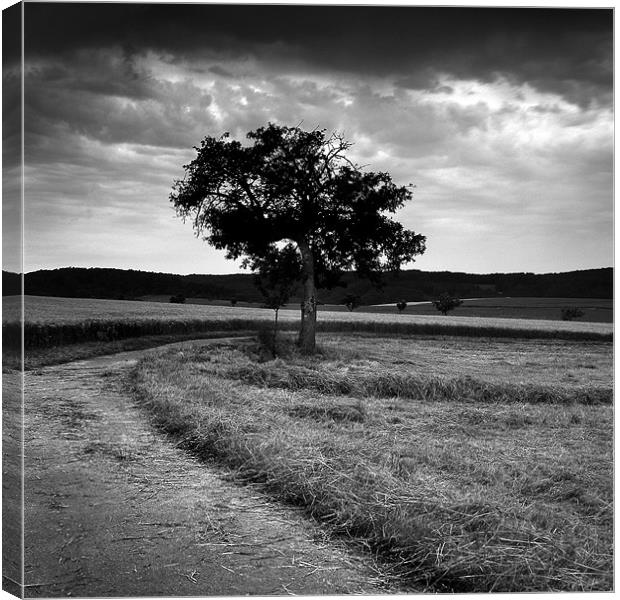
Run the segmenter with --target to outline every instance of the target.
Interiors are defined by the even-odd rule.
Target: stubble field
[[[301,506],[328,531],[372,552],[415,591],[577,591],[610,590],[613,584],[613,324],[487,318],[321,312],[320,354],[311,359],[296,354],[291,334],[283,333],[275,361],[260,341],[189,352],[162,351],[141,361],[133,373],[133,393],[148,417],[180,446],[198,457],[219,462],[235,472],[239,480],[257,484],[280,501]],[[33,333],[27,354],[44,364],[115,350],[116,334],[128,342],[155,345],[176,337],[258,329],[272,322],[272,312],[254,308],[168,305],[157,303],[26,297],[26,319]],[[20,299],[4,299],[4,328],[16,323]],[[281,311],[285,330],[297,328],[297,311]]]
[[[188,353],[170,352],[143,360],[134,374],[136,394],[157,423],[183,447],[202,458],[217,460],[236,471],[240,480],[258,482],[278,499],[301,506],[336,534],[381,556],[413,589],[431,591],[505,591],[610,590],[612,585],[613,481],[612,348],[608,343],[435,337],[395,338],[341,334],[321,336],[321,354],[311,361],[296,355],[291,343],[281,345],[279,358],[270,361],[258,345]]]

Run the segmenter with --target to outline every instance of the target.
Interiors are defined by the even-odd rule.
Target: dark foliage
[[[349,311],[353,311],[361,305],[361,298],[354,294],[348,294],[343,298],[342,302],[347,308]]]
[[[185,178],[175,181],[170,198],[179,216],[192,221],[196,233],[214,247],[226,251],[227,258],[242,259],[245,266],[251,267],[268,255],[277,243],[286,242],[298,252],[303,290],[302,314],[299,343],[304,352],[311,353],[315,350],[317,287],[330,288],[337,284],[343,272],[355,269],[359,275],[377,284],[381,272],[396,271],[425,250],[425,237],[408,230],[387,216],[402,207],[412,197],[408,186],[396,186],[388,173],[363,172],[346,157],[350,144],[337,134],[326,135],[326,130],[305,131],[297,127],[286,127],[271,123],[247,134],[248,146],[231,139],[228,133],[218,138],[206,137],[196,148],[197,157],[185,167]]]
[[[574,308],[568,307],[564,307],[561,312],[561,316],[562,320],[567,321],[571,321],[580,318],[584,316],[584,312],[579,308],[573,307]]]
[[[10,272],[6,271],[2,271],[2,296],[21,295],[22,278],[20,274]]]
[[[461,297],[489,297],[504,296],[519,297],[594,298],[613,299],[613,267],[588,270],[536,275],[524,273],[497,274],[485,275],[445,272],[426,272],[418,270],[401,271],[398,275],[385,274],[383,288],[378,290],[354,273],[345,273],[341,279],[350,292],[363,297],[366,304],[393,303],[395,298],[405,298],[409,301],[433,300],[446,288]],[[253,283],[253,276],[249,274],[219,275],[179,275],[131,270],[92,268],[63,268],[52,270],[42,270],[25,274],[25,293],[31,295],[66,297],[137,299],[147,295],[162,295],[169,296],[181,293],[187,298],[196,297],[229,301],[262,302],[262,296]],[[3,271],[3,296],[21,294],[21,278],[19,274]],[[328,304],[341,304],[342,290],[321,290],[321,302]],[[300,290],[295,290],[291,301],[299,301]]]
[[[433,301],[433,304],[437,309],[440,312],[444,315],[447,315],[451,311],[455,309],[459,306],[463,304],[463,301],[447,293],[443,293],[437,300]]]
[[[401,300],[397,302],[396,306],[399,312],[403,312],[407,307],[407,303],[405,300]]]
[[[342,272],[355,268],[360,275],[372,277],[381,271],[394,270],[424,250],[424,237],[408,231],[385,216],[382,212],[394,212],[412,197],[408,188],[395,186],[387,173],[363,173],[345,157],[345,153],[351,145],[335,134],[327,137],[325,130],[304,131],[297,127],[287,127],[270,124],[246,135],[253,145],[246,146],[224,134],[221,138],[207,137],[202,141],[195,160],[185,166],[186,177],[176,182],[170,198],[180,216],[192,219],[195,229],[215,247],[226,250],[229,258],[253,258],[262,256],[269,245],[284,239],[309,243],[313,252],[317,282],[320,287],[332,287]]]

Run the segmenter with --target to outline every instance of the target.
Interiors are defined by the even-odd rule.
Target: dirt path
[[[371,560],[351,553],[329,541],[296,511],[274,503],[252,488],[238,486],[224,479],[223,471],[197,461],[175,448],[161,433],[153,429],[121,385],[123,374],[145,351],[94,358],[26,373],[25,488],[25,593],[27,597],[74,596],[173,596],[386,593]]]

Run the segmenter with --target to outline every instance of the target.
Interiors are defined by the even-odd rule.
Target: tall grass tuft
[[[117,321],[97,320],[74,323],[25,323],[23,329],[24,348],[29,349],[51,347],[94,341],[106,342],[150,335],[182,335],[215,331],[226,332],[254,330],[261,322],[253,319],[207,320],[200,319],[182,320],[149,320],[128,321],[122,320]],[[21,348],[22,329],[20,324],[16,322],[3,323],[3,345],[8,349],[17,349]]]
[[[473,337],[495,337],[529,339],[557,339],[581,341],[591,340],[604,341],[613,341],[613,333],[590,330],[577,330],[531,327],[518,327],[512,326],[508,323],[504,326],[496,324],[469,324],[449,322],[444,324],[437,322],[401,322],[372,320],[366,321],[350,321],[326,320],[317,322],[317,330],[323,332],[370,333],[382,335],[443,335]]]
[[[297,391],[302,390],[313,390],[321,394],[404,398],[426,401],[446,401],[462,403],[532,403],[569,404],[576,403],[588,405],[613,403],[613,391],[611,387],[595,386],[565,387],[561,386],[486,382],[466,376],[452,378],[444,377],[388,373],[353,374],[323,370],[319,370],[299,365],[265,364],[243,364],[235,366],[222,366],[217,371],[220,376],[253,385]]]

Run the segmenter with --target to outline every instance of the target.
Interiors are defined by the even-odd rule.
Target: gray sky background
[[[68,266],[117,267],[179,273],[227,273],[240,269],[194,236],[191,226],[176,218],[167,196],[203,137],[229,131],[237,138],[269,122],[340,131],[353,143],[351,158],[371,170],[388,170],[398,184],[415,183],[414,200],[397,215],[405,226],[427,236],[427,252],[409,267],[482,273],[508,271],[549,272],[613,265],[613,50],[611,10],[347,7],[72,4],[25,4],[25,185],[26,219],[25,271]],[[19,57],[4,53],[4,90],[19,79]],[[18,142],[18,130],[4,123],[5,149]],[[11,220],[10,184],[6,182],[4,220]],[[20,101],[5,94],[6,115]],[[6,176],[17,168],[5,154]]]

